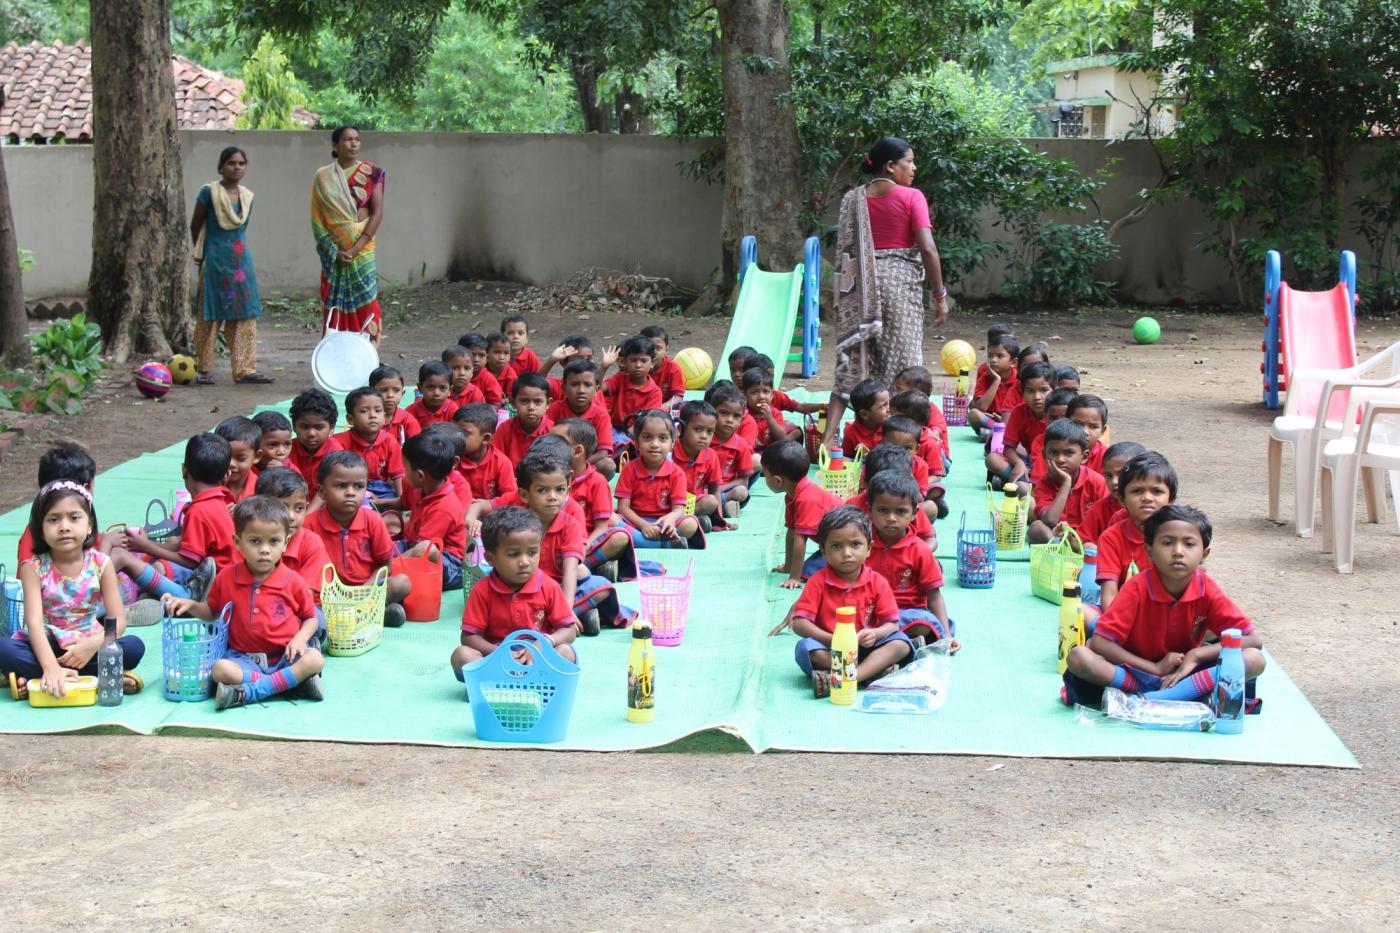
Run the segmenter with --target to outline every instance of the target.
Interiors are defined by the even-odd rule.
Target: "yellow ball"
[[[947,375],[956,376],[963,370],[970,372],[974,369],[977,361],[976,351],[969,343],[963,340],[956,339],[945,342],[940,353],[940,363]]]
[[[176,384],[192,384],[195,380],[197,373],[195,360],[190,355],[178,354],[172,357],[167,364],[172,376],[172,381]]]
[[[706,387],[713,376],[714,370],[713,363],[709,355],[702,349],[695,347],[689,347],[680,351],[674,358],[677,365],[680,369],[687,389],[696,390]]]

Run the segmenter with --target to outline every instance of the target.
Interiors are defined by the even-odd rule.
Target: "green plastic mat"
[[[625,714],[627,634],[617,630],[576,642],[582,669],[568,734],[562,743],[542,747],[573,750],[635,750],[672,745],[699,733],[728,733],[756,750],[973,754],[1032,757],[1159,759],[1355,767],[1356,760],[1274,661],[1258,683],[1265,714],[1249,717],[1242,736],[1156,732],[1095,721],[1059,704],[1056,668],[1057,608],[1030,595],[1027,563],[999,562],[994,589],[960,590],[952,560],[945,559],[946,599],[964,649],[953,659],[949,698],[942,710],[923,716],[865,714],[814,699],[793,661],[794,635],[767,636],[797,595],[776,586],[781,577],[770,572],[783,546],[782,503],[759,482],[738,530],[711,535],[706,552],[651,551],[678,574],[695,558],[689,623],[682,646],[657,649],[656,722],[628,724]],[[447,660],[457,642],[462,596],[446,594],[441,621],[386,631],[382,646],[358,658],[328,658],[322,704],[281,699],[215,714],[211,703],[183,704],[164,701],[158,630],[133,629],[149,646],[140,668],[148,687],[116,708],[38,710],[0,698],[0,733],[43,733],[112,730],[140,733],[224,733],[271,738],[459,746],[483,745]],[[96,484],[99,518],[138,521],[147,498],[169,496],[184,445],[175,445],[102,473]],[[940,555],[951,555],[961,506],[985,528],[986,508],[976,441],[955,440],[951,518],[940,524]],[[11,555],[28,510],[18,509],[0,517],[0,554]],[[635,583],[618,587],[625,603],[638,605]]]

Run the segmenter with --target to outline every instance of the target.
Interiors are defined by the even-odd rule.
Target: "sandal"
[[[276,378],[256,372],[253,372],[240,377],[235,378],[235,383],[240,384],[270,384],[274,382]]]
[[[818,699],[822,699],[830,696],[831,686],[831,675],[830,671],[825,671],[815,670],[810,674],[814,697]]]
[[[194,381],[194,385],[205,386],[216,384],[215,380],[211,373],[205,372],[199,372]]]
[[[123,672],[123,680],[122,691],[124,695],[133,695],[139,693],[144,687],[144,682],[140,675],[134,671],[129,670]]]
[[[28,696],[28,681],[24,678],[19,677],[16,673],[10,672],[8,675],[9,688],[12,699],[17,701],[26,700]]]

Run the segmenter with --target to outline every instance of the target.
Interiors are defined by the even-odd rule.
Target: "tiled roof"
[[[22,46],[12,42],[0,50],[0,81],[5,91],[5,102],[0,111],[0,135],[25,140],[48,140],[91,141],[92,129],[91,50],[85,42],[67,46],[57,42],[47,47],[36,42]],[[242,100],[243,82],[176,55],[173,60],[178,126],[183,129],[232,129],[239,114],[246,108]],[[296,122],[313,128],[319,118],[303,108],[296,108]]]

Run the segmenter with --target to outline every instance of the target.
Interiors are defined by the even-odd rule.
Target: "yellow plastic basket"
[[[992,523],[996,531],[996,544],[999,552],[1016,551],[1025,547],[1031,500],[1030,495],[1019,497],[1016,521],[1006,521],[1000,508],[1004,496],[1003,491],[988,483],[987,488],[987,501]]]
[[[859,490],[860,478],[863,461],[867,449],[862,445],[857,448],[855,457],[845,461],[845,469],[837,470],[830,469],[831,456],[826,446],[819,446],[819,482],[822,487],[844,500],[854,496]]]
[[[1071,527],[1066,526],[1062,537],[1048,543],[1031,545],[1030,572],[1032,594],[1053,604],[1060,605],[1063,601],[1063,587],[1068,580],[1077,580],[1084,564],[1083,543],[1077,532]]]
[[[333,656],[359,656],[378,646],[382,642],[384,613],[389,572],[387,567],[379,568],[370,582],[359,586],[347,585],[339,579],[333,564],[327,563],[323,569],[322,608],[327,624],[325,652]]]

